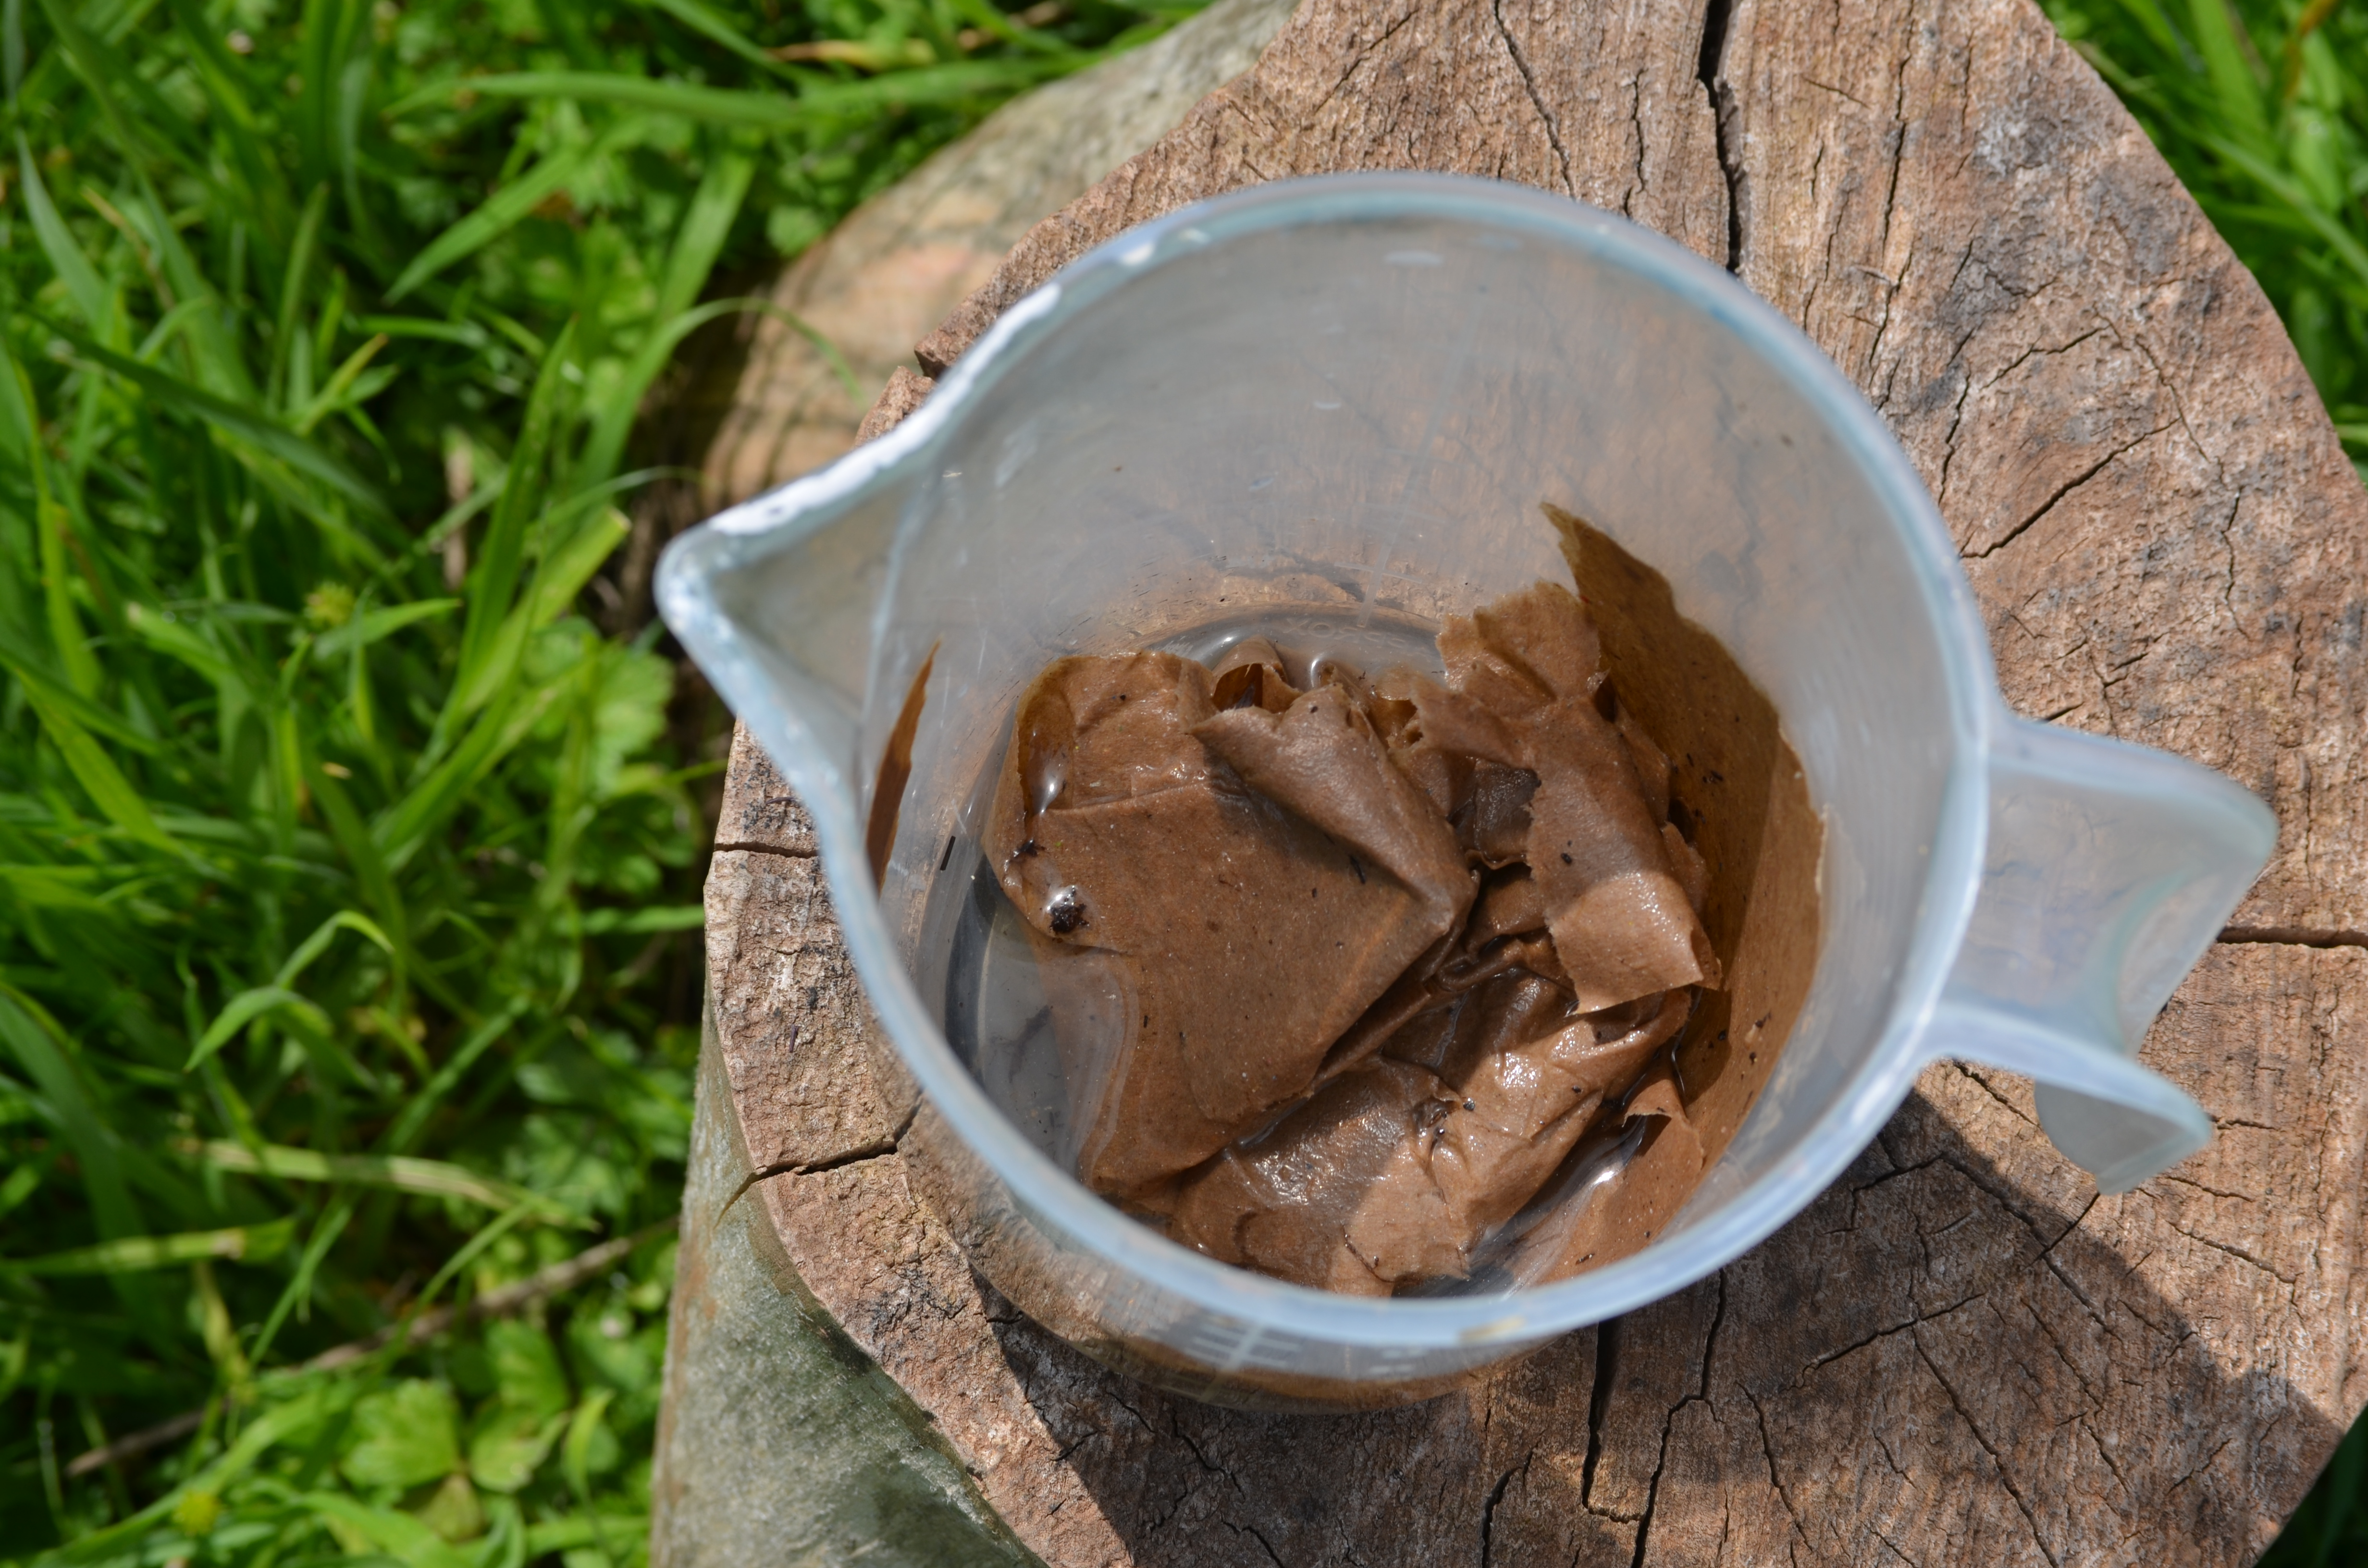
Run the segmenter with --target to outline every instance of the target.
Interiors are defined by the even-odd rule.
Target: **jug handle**
[[[1962,944],[1925,1036],[1930,1053],[2005,1069],[2034,1079],[2040,1123],[2058,1150],[2092,1175],[2102,1193],[2127,1191],[2209,1143],[2214,1123],[2189,1095],[2134,1058],[2150,1022],[2217,934],[2275,847],[2276,819],[2258,799],[2226,777],[2175,756],[2020,718],[2001,716],[1988,752],[1988,822],[1983,876]]]

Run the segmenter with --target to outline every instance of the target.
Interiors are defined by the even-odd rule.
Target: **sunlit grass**
[[[983,0],[820,0],[803,7],[520,0],[6,0],[0,36],[0,1552],[83,1562],[286,1563],[361,1552],[418,1564],[629,1563],[645,1551],[648,1472],[696,1037],[698,891],[717,712],[684,692],[618,551],[652,469],[635,414],[689,333],[755,305],[718,281],[762,274],[1012,92],[1087,63],[1173,17],[1084,0],[1007,16]]]

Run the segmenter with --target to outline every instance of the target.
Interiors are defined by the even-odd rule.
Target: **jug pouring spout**
[[[873,690],[877,614],[894,571],[897,528],[916,490],[929,478],[935,421],[919,416],[820,472],[723,513],[669,546],[656,572],[655,597],[666,619],[732,708],[786,774],[826,841],[857,839],[868,699]]]
[[[2276,820],[2257,798],[2220,774],[2163,753],[2008,716],[1995,731],[1988,760],[1989,812],[1983,873],[1964,937],[1925,1036],[1931,1053],[1996,1066],[2034,1079],[2041,1124],[2055,1145],[2111,1194],[2134,1187],[2210,1142],[2213,1121],[2190,1096],[2134,1059],[2146,1028],[2260,872],[2275,844]]]
[[[820,840],[855,853],[865,842],[860,817],[876,777],[882,743],[928,655],[903,645],[883,630],[915,515],[928,506],[932,490],[960,474],[941,472],[946,432],[1008,345],[1033,335],[1064,292],[1056,282],[1008,311],[912,414],[883,434],[813,473],[721,513],[669,544],[655,573],[655,596],[662,616],[729,705],[780,767],[814,819]]]

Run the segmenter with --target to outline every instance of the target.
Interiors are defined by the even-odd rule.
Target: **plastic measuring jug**
[[[1804,1207],[1870,1142],[1929,1062],[1950,1056],[2030,1075],[2046,1134],[2108,1192],[2131,1187],[2208,1142],[2212,1123],[2188,1096],[2134,1059],[2145,1029],[2267,860],[2275,821],[2248,791],[2184,759],[2015,718],[2003,705],[1968,582],[1921,482],[1865,400],[1794,326],[1714,266],[1617,216],[1520,187],[1431,175],[1353,175],[1268,184],[1178,211],[1100,246],[1005,313],[901,426],[825,469],[723,514],[673,544],[657,578],[664,616],[807,803],[846,941],[884,1031],[874,1074],[910,1111],[907,1165],[991,1284],[1088,1353],[1179,1391],[1234,1403],[1355,1406],[1427,1396],[1487,1363],[1680,1289],[1738,1256]],[[1018,692],[1053,656],[1160,645],[1219,620],[1318,617],[1342,628],[1439,619],[1565,571],[1540,502],[1581,515],[1668,579],[1680,613],[1715,634],[1773,703],[1823,820],[1821,939],[1804,1005],[1763,1089],[1700,1187],[1661,1236],[1627,1259],[1541,1288],[1377,1300],[1346,1298],[1243,1272],[1175,1244],[1095,1197],[999,1108],[947,1038],[952,917],[978,862],[979,783],[1001,754]],[[908,778],[881,766],[916,689]]]

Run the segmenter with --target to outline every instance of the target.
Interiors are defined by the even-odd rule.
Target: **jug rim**
[[[1758,1244],[1815,1200],[1872,1142],[1937,1053],[1925,1035],[1977,896],[1987,833],[1990,740],[2007,716],[1987,640],[1959,557],[1920,475],[1872,404],[1800,328],[1723,267],[1619,214],[1525,186],[1452,174],[1361,172],[1268,181],[1180,208],[1095,246],[1000,314],[900,425],[821,470],[727,509],[673,541],[659,564],[656,597],[666,620],[795,786],[813,817],[841,929],[879,1019],[923,1095],[1030,1217],[1199,1308],[1276,1333],[1363,1347],[1421,1349],[1525,1345],[1630,1311],[1713,1274]],[[1952,747],[1919,914],[1874,1046],[1783,1162],[1691,1220],[1684,1210],[1662,1240],[1624,1259],[1565,1279],[1498,1293],[1414,1298],[1349,1297],[1222,1264],[1156,1233],[1101,1199],[1029,1141],[957,1058],[896,950],[868,871],[855,801],[837,763],[814,754],[812,732],[771,698],[770,680],[711,587],[713,577],[791,546],[863,498],[924,476],[931,455],[1009,368],[1091,301],[1184,256],[1276,228],[1395,220],[1470,221],[1585,251],[1658,285],[1719,325],[1773,369],[1819,415],[1875,494],[1901,542],[1941,653]]]

